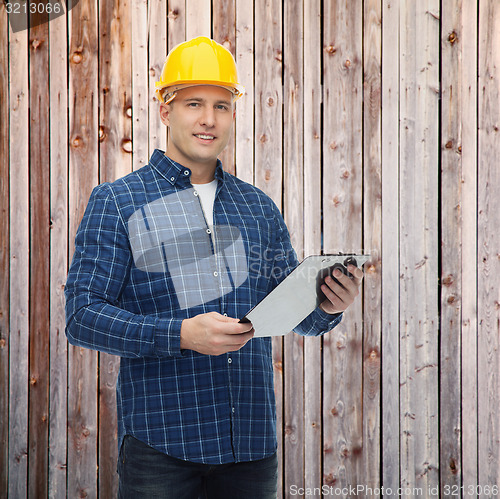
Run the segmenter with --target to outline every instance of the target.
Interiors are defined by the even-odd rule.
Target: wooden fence
[[[79,0],[68,14],[51,20],[31,18],[30,30],[13,31],[4,1],[0,10],[0,496],[13,498],[115,497],[116,493],[116,447],[115,382],[119,359],[68,346],[64,334],[63,288],[76,230],[93,185],[112,180],[144,165],[155,147],[165,148],[166,137],[152,92],[168,48],[201,33],[224,43],[235,54],[247,95],[238,102],[235,135],[223,157],[225,168],[268,192],[282,208],[299,256],[320,252],[362,250],[371,253],[361,299],[347,312],[341,325],[321,339],[289,335],[274,342],[274,361],[279,420],[280,496],[320,497],[320,490],[334,497],[379,497],[383,495],[397,497],[497,497],[500,474],[500,133],[500,1],[488,0]]]

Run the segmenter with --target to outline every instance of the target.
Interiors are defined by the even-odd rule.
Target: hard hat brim
[[[184,88],[206,85],[215,86],[224,88],[233,94],[233,102],[241,97],[245,93],[245,89],[242,85],[231,83],[227,83],[227,84],[216,81],[197,81],[195,82],[191,81],[179,82],[177,81],[173,84],[164,84],[161,82],[156,82],[155,86],[157,87],[155,93],[156,97],[160,102],[164,102],[163,95],[164,91],[168,89],[168,93],[173,93]]]

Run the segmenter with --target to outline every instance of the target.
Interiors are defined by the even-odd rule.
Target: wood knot
[[[334,416],[338,416],[339,412],[337,408],[335,407],[333,407],[330,412],[332,412],[330,413]]]
[[[458,39],[457,35],[455,31],[453,31],[449,34],[448,39],[448,41],[453,45],[457,40]]]
[[[455,302],[455,298],[456,299],[454,295],[450,295],[447,300],[448,305],[449,304],[453,304]]]
[[[280,361],[278,361],[274,363],[274,367],[277,371],[282,372],[283,370],[282,362]]]
[[[272,107],[274,104],[274,99],[271,97],[269,97],[266,101],[267,106]]]
[[[6,340],[3,338],[1,339],[0,340],[0,349],[1,349],[5,348],[6,344]]]
[[[450,465],[450,470],[453,475],[456,475],[458,472],[458,468],[456,462],[454,458],[451,458],[450,460],[449,467]]]
[[[445,148],[447,149],[451,149],[453,145],[452,141],[450,140],[445,144]]]
[[[336,348],[339,350],[346,348],[346,343],[345,339],[341,338],[339,338],[336,343]]]
[[[78,50],[74,52],[71,57],[71,61],[75,64],[78,64],[82,62],[83,60],[83,52]]]
[[[125,115],[130,118],[132,117],[132,106],[128,106],[125,110]]]
[[[271,177],[271,170],[267,169],[266,168],[265,175],[265,179],[268,183],[270,181]]]
[[[83,143],[83,138],[80,136],[78,135],[74,137],[71,143],[74,148],[76,148],[80,147]]]
[[[123,139],[121,143],[122,150],[127,153],[132,153],[133,148],[133,144],[131,139],[127,138],[125,139]]]
[[[324,483],[329,486],[333,486],[337,481],[337,480],[332,473],[328,474],[329,475],[324,476]]]
[[[332,55],[336,52],[337,48],[332,45],[328,45],[325,49],[325,50],[328,54]]]
[[[37,382],[37,378],[35,376],[31,376],[30,381],[30,385],[34,386]]]
[[[31,42],[31,47],[35,50],[41,45],[43,44],[43,40],[41,40],[34,38]]]
[[[454,281],[454,278],[452,274],[448,274],[447,276],[443,278],[442,283],[443,285],[448,287],[452,285]]]
[[[344,170],[341,176],[344,179],[348,179],[350,176],[350,172],[348,170]]]
[[[343,65],[347,68],[351,66],[351,62],[348,58]]]
[[[336,208],[340,205],[341,205],[343,201],[341,196],[340,196],[337,195],[332,198],[332,203],[335,208]]]
[[[105,127],[102,125],[100,125],[98,131],[98,136],[99,142],[103,142],[106,139],[107,135],[105,131]]]
[[[259,138],[259,140],[261,143],[265,143],[267,142],[267,138],[266,134],[262,134]]]
[[[176,20],[179,16],[179,11],[176,9],[173,10],[171,9],[168,14],[167,17],[169,19]]]

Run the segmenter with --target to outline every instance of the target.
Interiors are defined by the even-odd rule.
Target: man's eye
[[[229,109],[228,106],[224,105],[219,105],[215,107],[219,110],[227,111]]]
[[[198,107],[199,105],[199,103],[195,102],[192,102],[188,103],[188,106],[191,107]]]

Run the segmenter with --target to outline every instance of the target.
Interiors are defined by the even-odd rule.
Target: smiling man
[[[120,498],[211,498],[268,499],[276,497],[277,483],[276,427],[271,338],[253,338],[252,324],[238,321],[299,264],[281,214],[271,199],[257,188],[224,171],[218,157],[227,144],[235,118],[235,101],[243,94],[231,53],[214,41],[202,36],[175,47],[167,57],[157,89],[162,123],[170,129],[167,151],[154,150],[148,165],[112,183],[103,183],[94,189],[76,236],[75,251],[65,290],[68,340],[73,344],[121,356],[117,392]],[[303,335],[322,335],[340,323],[342,312],[356,299],[362,278],[362,271],[350,266],[354,279],[337,275],[338,283],[328,277],[322,288],[326,298],[294,331]]]

